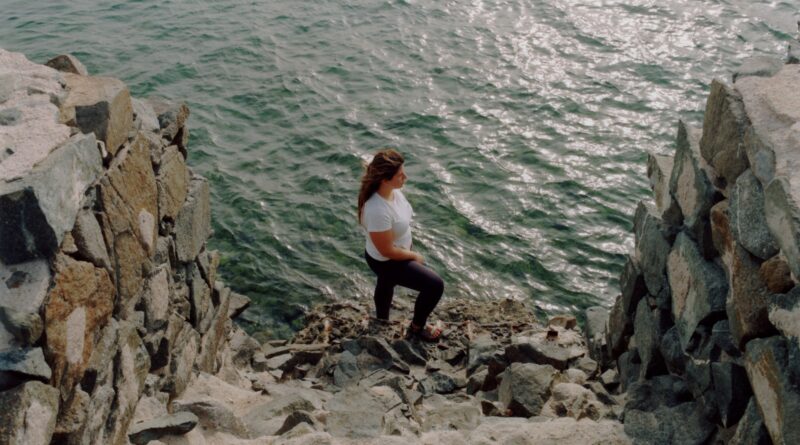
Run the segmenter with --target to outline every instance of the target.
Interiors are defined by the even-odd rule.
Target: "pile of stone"
[[[166,407],[169,400],[182,394],[196,371],[215,372],[221,364],[218,352],[230,332],[231,291],[215,278],[220,255],[204,248],[211,231],[208,182],[186,166],[188,132],[185,125],[189,112],[185,104],[131,98],[126,84],[114,78],[90,76],[81,63],[71,56],[58,56],[45,66],[31,63],[23,55],[0,50],[0,406],[0,444],[107,444],[142,443],[156,432],[186,431],[197,423],[193,415],[162,419],[168,423],[129,431],[144,394]]]
[[[356,303],[330,303],[308,312],[304,329],[291,341],[269,341],[262,345],[237,328],[223,351],[223,367],[214,375],[203,372],[171,406],[173,413],[192,413],[199,419],[199,425],[185,436],[161,436],[161,443],[324,444],[332,443],[463,444],[521,443],[542,444],[630,443],[619,420],[624,404],[613,370],[601,375],[598,364],[590,358],[574,316],[554,317],[546,328],[535,322],[535,315],[519,302],[508,300],[493,302],[446,302],[432,315],[444,329],[444,339],[435,344],[405,339],[408,319],[398,318],[385,322],[369,318],[370,308]],[[394,314],[411,316],[413,303],[401,298],[395,301]]]
[[[634,217],[635,252],[630,255],[621,277],[621,294],[610,311],[592,307],[587,313],[587,335],[592,356],[605,367],[615,367],[629,399],[624,412],[625,430],[635,442],[654,444],[682,443],[779,444],[800,443],[800,342],[800,288],[796,287],[800,271],[800,141],[800,65],[754,58],[735,75],[733,86],[717,80],[711,84],[702,130],[679,121],[675,152],[671,155],[650,154],[647,171],[656,202],[640,202]]]

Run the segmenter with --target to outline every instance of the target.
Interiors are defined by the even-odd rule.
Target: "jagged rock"
[[[474,398],[467,396],[458,397],[449,399],[441,395],[434,395],[426,400],[421,413],[423,431],[446,430],[457,430],[468,431],[477,427],[481,419],[481,415],[482,411],[479,402]]]
[[[551,392],[550,387],[557,372],[552,366],[527,363],[512,363],[505,371],[499,389],[499,397],[502,404],[516,416],[527,417],[538,415],[542,407],[549,397]]]
[[[612,397],[606,389],[603,384],[597,381],[590,381],[582,385],[593,392],[599,401],[600,400],[604,405],[610,406],[617,405],[617,401]]]
[[[682,216],[680,208],[670,192],[670,181],[675,157],[671,156],[648,153],[647,173],[650,183],[650,187],[653,192],[657,211],[665,223],[673,227],[679,227],[682,223]]]
[[[637,444],[657,445],[682,444],[704,444],[713,433],[716,427],[705,416],[700,405],[691,401],[672,407],[659,406],[651,410],[626,410],[624,429],[626,434]]]
[[[328,414],[326,423],[328,432],[337,437],[358,438],[376,437],[382,434],[382,428],[383,414],[400,401],[399,397],[392,391],[382,391],[379,387],[364,389],[357,386],[353,386],[338,392],[327,405]]]
[[[54,434],[54,441],[58,443],[64,443],[69,441],[65,438],[69,435],[73,434],[80,430],[86,419],[89,413],[88,409],[91,401],[90,395],[81,389],[77,384],[70,397],[61,407],[58,413]]]
[[[175,233],[176,251],[179,261],[184,262],[192,261],[199,253],[211,232],[210,215],[210,195],[208,181],[200,176],[193,176],[190,181],[188,195],[175,221]]]
[[[731,357],[738,358],[741,354],[741,353],[736,344],[731,333],[730,326],[730,322],[727,320],[720,320],[714,324],[711,335],[711,339],[716,347],[723,351]]]
[[[45,65],[58,71],[80,75],[84,76],[88,76],[88,72],[84,65],[75,57],[70,54],[61,54],[47,61]]]
[[[159,221],[168,218],[174,221],[184,203],[188,190],[189,180],[190,182],[189,172],[186,166],[183,155],[179,152],[176,146],[169,146],[165,150],[161,158],[161,163],[156,178],[158,189],[158,197]]]
[[[693,333],[701,322],[725,310],[725,300],[728,289],[724,273],[719,266],[703,259],[696,245],[686,234],[680,233],[677,238],[667,260],[667,267],[672,295],[672,310],[682,347],[686,349]]]
[[[192,430],[198,424],[198,418],[190,412],[181,412],[163,417],[139,423],[132,426],[128,434],[131,443],[138,445],[143,445],[167,435],[182,435]]]
[[[752,254],[764,260],[768,259],[778,253],[778,247],[772,235],[769,231],[765,215],[764,193],[761,184],[751,171],[747,170],[738,177],[732,189],[729,201],[730,209],[729,215],[731,228],[735,238],[740,244]]]
[[[108,440],[113,444],[121,444],[125,442],[129,424],[132,418],[139,399],[144,389],[145,380],[150,368],[150,358],[134,325],[124,321],[119,323],[119,347],[117,355],[114,360],[114,385],[116,389],[114,400],[114,408],[107,422]]]
[[[484,390],[484,386],[485,383],[489,374],[488,369],[483,369],[472,374],[469,378],[467,382],[466,391],[467,394],[473,395],[479,391]],[[495,388],[486,388],[485,390],[490,390]]]
[[[617,367],[619,371],[619,380],[622,391],[625,391],[632,384],[638,381],[642,371],[641,359],[639,357],[637,349],[633,348],[621,354],[617,360]]]
[[[156,235],[157,195],[155,179],[150,160],[148,145],[139,133],[132,143],[122,148],[109,167],[105,176],[100,180],[101,224],[117,280],[118,296],[114,312],[126,316],[132,311],[142,286],[142,268],[155,252]]]
[[[553,386],[551,396],[542,409],[541,415],[549,417],[571,417],[577,419],[589,418],[593,420],[598,420],[603,417],[607,411],[600,401],[597,398],[593,392],[575,383],[558,383]]]
[[[775,57],[760,55],[753,55],[742,60],[741,64],[738,69],[732,73],[732,81],[735,83],[738,79],[746,77],[770,77],[779,71],[783,64],[781,60]]]
[[[773,337],[754,339],[747,343],[745,361],[747,373],[764,422],[774,443],[779,444],[800,443],[800,424],[795,420],[796,414],[800,408],[800,393],[797,386],[800,363],[800,353],[797,342],[778,336]]]
[[[0,175],[3,179],[0,184],[0,261],[10,264],[16,264],[53,254],[61,243],[65,234],[72,229],[80,204],[80,197],[102,172],[102,163],[94,136],[76,135],[58,146],[44,159],[20,173],[21,179],[12,182],[13,177],[3,177],[3,170],[8,159],[1,164]],[[27,233],[22,238],[19,233]]]
[[[570,315],[562,315],[564,314],[551,317],[548,322],[548,326],[553,327],[559,327],[563,329],[574,329],[577,325],[577,320],[574,316]]]
[[[11,445],[46,445],[50,443],[56,423],[59,401],[59,391],[55,388],[40,382],[32,381],[0,393],[0,403],[4,408],[0,413],[0,443]]]
[[[41,348],[32,348],[14,349],[0,351],[0,391],[13,387],[27,380],[35,379],[48,382],[51,377],[51,369],[45,361],[43,352]]]
[[[639,267],[647,289],[651,295],[655,296],[660,300],[668,301],[669,291],[669,286],[666,275],[666,259],[671,245],[672,233],[670,228],[660,219],[651,205],[641,201],[637,206],[634,218],[635,250],[635,259],[630,259],[621,277],[621,288],[623,292],[623,309],[626,314],[632,314],[639,300],[643,295],[641,286],[636,282],[638,273],[635,266]]]
[[[581,385],[585,384],[588,379],[586,373],[578,369],[571,368],[564,371],[563,375],[567,378],[568,382],[576,384]]]
[[[730,445],[771,445],[772,443],[758,409],[755,398],[751,397],[744,413],[736,428],[735,434],[728,443]]]
[[[788,262],[794,276],[800,276],[800,238],[798,234],[800,230],[800,210],[790,188],[792,185],[786,177],[776,177],[765,189],[765,208],[769,229],[775,237]]]
[[[251,302],[250,298],[246,296],[233,292],[232,292],[230,297],[229,318],[233,319],[237,318],[240,314],[250,306]]]
[[[584,373],[589,378],[595,378],[599,371],[600,367],[598,363],[594,360],[588,357],[580,357],[575,364],[576,368]]]
[[[584,332],[590,357],[600,363],[606,363],[608,359],[606,348],[606,327],[609,321],[609,310],[600,306],[593,306],[586,309],[584,313],[586,321],[584,327]]]
[[[158,121],[164,138],[171,141],[176,137],[181,129],[184,128],[186,119],[189,117],[190,111],[186,104],[182,102],[173,102],[163,98],[157,98],[148,98],[146,101],[152,108],[157,116]]]
[[[45,330],[47,339],[45,352],[53,369],[52,381],[60,387],[71,389],[80,380],[92,354],[101,327],[107,323],[112,313],[114,294],[114,288],[106,270],[89,263],[75,260],[65,255],[58,255],[55,260],[55,276],[53,285],[44,308]]]
[[[229,319],[227,315],[229,308],[229,298],[224,298],[216,309],[210,308],[214,311],[208,330],[202,335],[200,351],[197,357],[196,366],[202,371],[215,373],[218,369],[217,364],[217,353],[222,343],[225,339],[227,330],[226,325]]]
[[[135,118],[135,123],[134,125],[138,130],[150,132],[157,132],[160,130],[160,126],[157,115],[150,104],[143,100],[135,98],[131,98],[132,108]]]
[[[383,367],[390,368],[394,368],[404,373],[409,373],[409,366],[404,362],[396,351],[387,343],[385,339],[377,337],[367,336],[343,343],[343,348],[349,351],[354,355],[358,355],[363,351],[378,359],[382,362]]]
[[[532,339],[527,337],[516,337],[511,345],[505,348],[505,353],[507,358],[510,362],[533,363],[550,365],[560,370],[566,370],[571,359],[577,358],[578,354],[571,350],[557,345],[546,342],[532,341]]]
[[[480,365],[489,365],[493,363],[503,362],[506,361],[500,357],[505,353],[502,346],[495,342],[489,334],[480,334],[469,342],[467,350],[467,363],[466,367],[468,375],[475,371]],[[503,368],[506,366],[503,363]]]
[[[119,345],[118,338],[119,329],[118,322],[112,317],[99,333],[98,340],[94,346],[94,350],[85,368],[84,374],[81,384],[82,389],[88,393],[93,394],[98,390],[96,388],[111,384],[113,377],[113,369],[112,362],[117,353]]]
[[[334,380],[334,384],[340,387],[344,387],[357,382],[361,374],[359,370],[356,358],[350,351],[344,351],[339,355],[333,376]]]
[[[40,314],[40,308],[46,298],[51,277],[48,261],[44,260],[35,260],[19,264],[7,266],[0,261],[0,350],[12,346],[30,346],[36,343],[42,334],[43,324]]]
[[[722,189],[734,183],[737,177],[748,168],[749,164],[744,146],[744,134],[750,124],[741,95],[734,89],[716,79],[712,81],[706,107],[703,128],[703,136],[700,142],[700,151],[707,162],[711,165],[722,180]]]
[[[620,385],[620,381],[618,371],[614,369],[609,369],[601,374],[600,379],[601,383],[608,389],[613,389]]]
[[[773,303],[770,307],[769,316],[770,321],[784,336],[791,337],[800,338],[800,288],[795,288],[786,294],[777,294],[772,296]]]
[[[169,322],[175,326],[173,336],[170,336],[170,341],[173,346],[169,364],[170,378],[166,390],[174,396],[180,395],[185,389],[191,375],[192,369],[198,354],[200,338],[199,334],[194,330],[190,324],[180,320]]]
[[[78,252],[78,256],[88,261],[92,262],[96,266],[111,270],[111,263],[105,244],[100,226],[92,211],[83,208],[77,215],[72,233]]]
[[[732,237],[732,217],[733,209],[728,208],[725,200],[712,207],[711,220],[714,233],[714,242],[728,271],[728,294],[726,302],[726,311],[730,324],[731,332],[738,348],[742,349],[749,338],[772,335],[774,330],[768,319],[769,292],[760,278],[759,272],[760,266],[757,260]]]
[[[282,435],[288,432],[300,424],[304,423],[311,427],[312,430],[317,431],[323,430],[324,426],[310,413],[302,410],[298,410],[291,413],[286,419],[280,429],[274,435]]]
[[[530,420],[511,418],[484,418],[479,427],[469,432],[462,441],[454,440],[449,443],[500,444],[550,444],[573,445],[596,444],[620,445],[631,444],[630,440],[623,431],[621,423],[604,420],[597,422],[588,419],[576,420],[572,418],[560,418],[556,419],[540,418]],[[447,443],[435,440],[428,443]]]
[[[168,267],[162,266],[150,277],[148,278],[143,291],[142,300],[144,307],[146,326],[150,331],[160,330],[166,327],[169,319],[169,296],[171,287],[170,285],[171,279]]]
[[[229,408],[220,402],[210,398],[198,400],[177,400],[172,403],[173,412],[191,412],[197,417],[200,424],[205,430],[216,431],[231,434],[238,437],[246,438],[250,435],[246,426],[240,418]]]
[[[640,377],[644,378],[661,373],[666,371],[659,349],[660,342],[663,335],[669,327],[669,315],[659,309],[651,309],[647,301],[644,299],[639,302],[636,312],[634,323],[634,336],[637,348],[642,365]]]
[[[424,394],[422,395],[428,395],[436,393],[441,394],[449,394],[460,388],[464,388],[466,386],[467,382],[465,378],[458,376],[451,375],[450,373],[441,371],[435,371],[429,373],[426,377],[419,382],[418,390]]]
[[[717,362],[711,364],[711,372],[714,389],[715,400],[719,410],[720,418],[723,426],[730,427],[736,424],[742,416],[751,397],[752,393],[745,369],[743,367],[731,362]]]
[[[191,314],[191,323],[201,334],[205,334],[211,325],[214,314],[214,307],[211,298],[211,290],[203,278],[196,263],[191,264],[190,292]]]
[[[115,156],[121,145],[127,140],[129,130],[133,123],[133,113],[129,90],[123,82],[115,78],[86,76],[66,73],[64,77],[67,85],[68,94],[61,107],[61,111],[67,124],[77,126],[83,133],[94,133],[98,140],[103,141],[111,154]]]
[[[761,264],[759,271],[759,276],[771,293],[786,293],[795,287],[788,264],[782,255],[776,255]]]
[[[234,327],[233,331],[229,336],[228,343],[233,354],[233,363],[239,368],[245,368],[250,365],[257,352],[261,350],[261,346],[256,340],[251,337],[242,329],[238,327]]]
[[[398,354],[402,360],[410,365],[421,366],[426,366],[426,359],[420,354],[425,354],[424,348],[417,349],[409,342],[406,340],[400,339],[392,342],[391,344],[393,348]]]

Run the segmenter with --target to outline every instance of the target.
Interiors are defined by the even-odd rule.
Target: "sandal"
[[[421,340],[427,342],[438,342],[442,334],[442,330],[438,328],[429,325],[422,328],[414,328],[413,324],[408,326],[407,335],[408,339],[416,339]]]

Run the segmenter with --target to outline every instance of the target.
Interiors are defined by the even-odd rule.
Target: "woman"
[[[440,299],[444,288],[444,282],[435,272],[423,265],[424,257],[411,249],[412,241],[410,225],[413,213],[412,208],[400,190],[407,179],[403,166],[404,158],[400,153],[392,149],[378,151],[368,166],[362,179],[358,200],[358,214],[360,223],[367,231],[365,257],[369,266],[378,277],[374,295],[377,319],[388,320],[394,287],[400,285],[420,292],[416,300],[413,319],[408,331],[410,336],[426,341],[438,341],[441,331],[425,324],[428,317]]]

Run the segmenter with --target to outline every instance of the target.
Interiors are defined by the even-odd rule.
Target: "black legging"
[[[444,282],[435,272],[418,262],[410,260],[399,261],[395,260],[378,261],[365,252],[365,257],[369,266],[377,276],[377,282],[374,294],[374,299],[376,307],[376,318],[388,320],[395,285],[400,285],[420,292],[415,302],[413,322],[415,326],[424,326],[428,317],[439,301],[443,293],[444,287]]]

